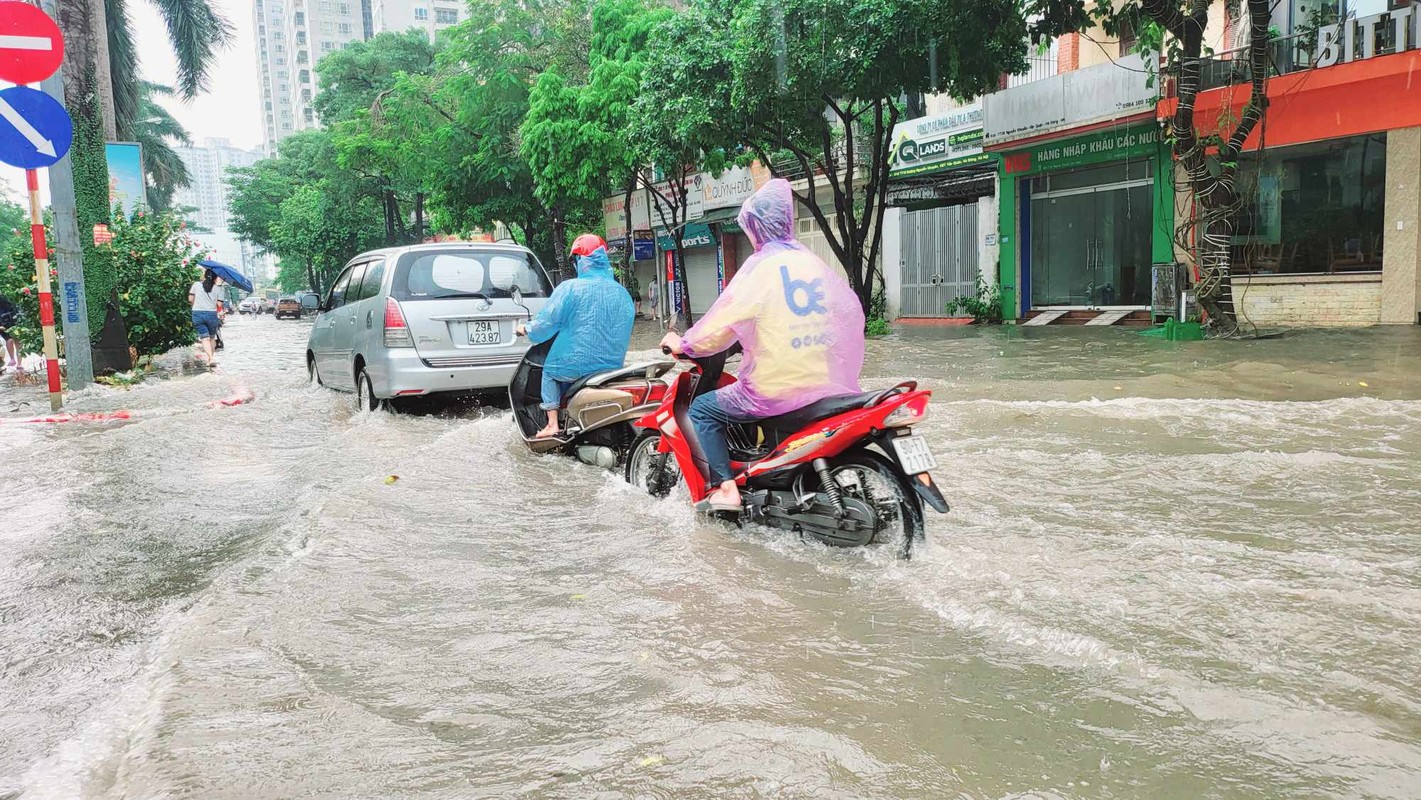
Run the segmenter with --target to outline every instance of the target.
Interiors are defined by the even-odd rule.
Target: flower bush
[[[23,350],[28,353],[39,353],[42,349],[42,332],[39,315],[39,294],[31,243],[28,236],[17,235],[9,238],[9,252],[0,253],[0,293],[6,296],[20,311],[20,319],[8,330],[20,343]],[[55,273],[51,264],[51,281],[55,280]]]
[[[130,220],[115,212],[112,228],[113,240],[109,247],[112,254],[120,305],[130,344],[141,355],[158,355],[195,341],[187,295],[192,283],[201,276],[197,263],[207,255],[201,244],[189,236],[179,220],[168,214],[146,213],[139,211]]]

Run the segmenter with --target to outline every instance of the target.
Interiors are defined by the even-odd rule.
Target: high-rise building
[[[425,31],[432,41],[437,31],[456,24],[467,15],[464,4],[459,0],[372,0],[371,4],[373,33],[378,33],[387,31],[402,32],[412,28]]]
[[[257,60],[261,76],[265,148],[273,153],[276,142],[294,132],[316,127],[318,123],[312,102],[317,89],[315,65],[322,56],[373,35],[370,0],[253,0],[256,26]]]
[[[252,245],[241,241],[231,232],[229,222],[229,192],[227,181],[233,169],[253,165],[264,156],[261,151],[234,147],[227,139],[213,138],[198,146],[180,147],[175,149],[188,169],[190,185],[175,192],[172,205],[176,208],[191,208],[187,218],[202,231],[194,231],[192,235],[211,250],[214,258],[237,267],[252,277],[264,275],[267,260],[260,256]]]

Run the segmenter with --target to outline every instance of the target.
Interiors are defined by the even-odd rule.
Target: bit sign
[[[98,246],[112,243],[114,236],[112,232],[107,224],[95,224],[93,228],[93,242],[95,246]]]

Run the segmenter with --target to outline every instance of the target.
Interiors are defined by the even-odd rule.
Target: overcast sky
[[[187,104],[174,100],[166,104],[177,119],[188,131],[195,143],[201,144],[207,137],[224,137],[239,147],[256,148],[261,146],[262,132],[251,0],[210,0],[235,28],[233,43],[218,55],[208,92]],[[170,85],[175,84],[175,62],[161,18],[149,0],[133,0],[129,5],[136,31],[141,71],[145,79]],[[8,186],[11,199],[22,201],[24,190],[23,171],[0,164],[0,175]],[[46,177],[42,175],[40,181],[47,197]]]

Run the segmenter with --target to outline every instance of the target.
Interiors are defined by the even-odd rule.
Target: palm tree
[[[192,144],[188,133],[176,119],[157,101],[156,97],[172,97],[175,93],[171,87],[145,81],[140,84],[138,112],[135,119],[128,122],[127,133],[121,128],[120,133],[126,140],[138,142],[141,146],[144,168],[149,186],[148,205],[156,211],[168,210],[176,190],[190,185],[190,177],[185,164],[173,147]]]
[[[207,88],[216,51],[230,43],[233,33],[231,24],[217,12],[209,0],[153,0],[167,26],[169,42],[177,58],[176,92],[170,91],[165,93],[189,101]],[[132,24],[127,12],[127,0],[103,0],[108,27],[107,44],[113,100],[112,112],[116,129],[121,138],[131,139],[133,121],[148,115],[142,110],[144,82],[140,81],[138,55],[132,35]]]

